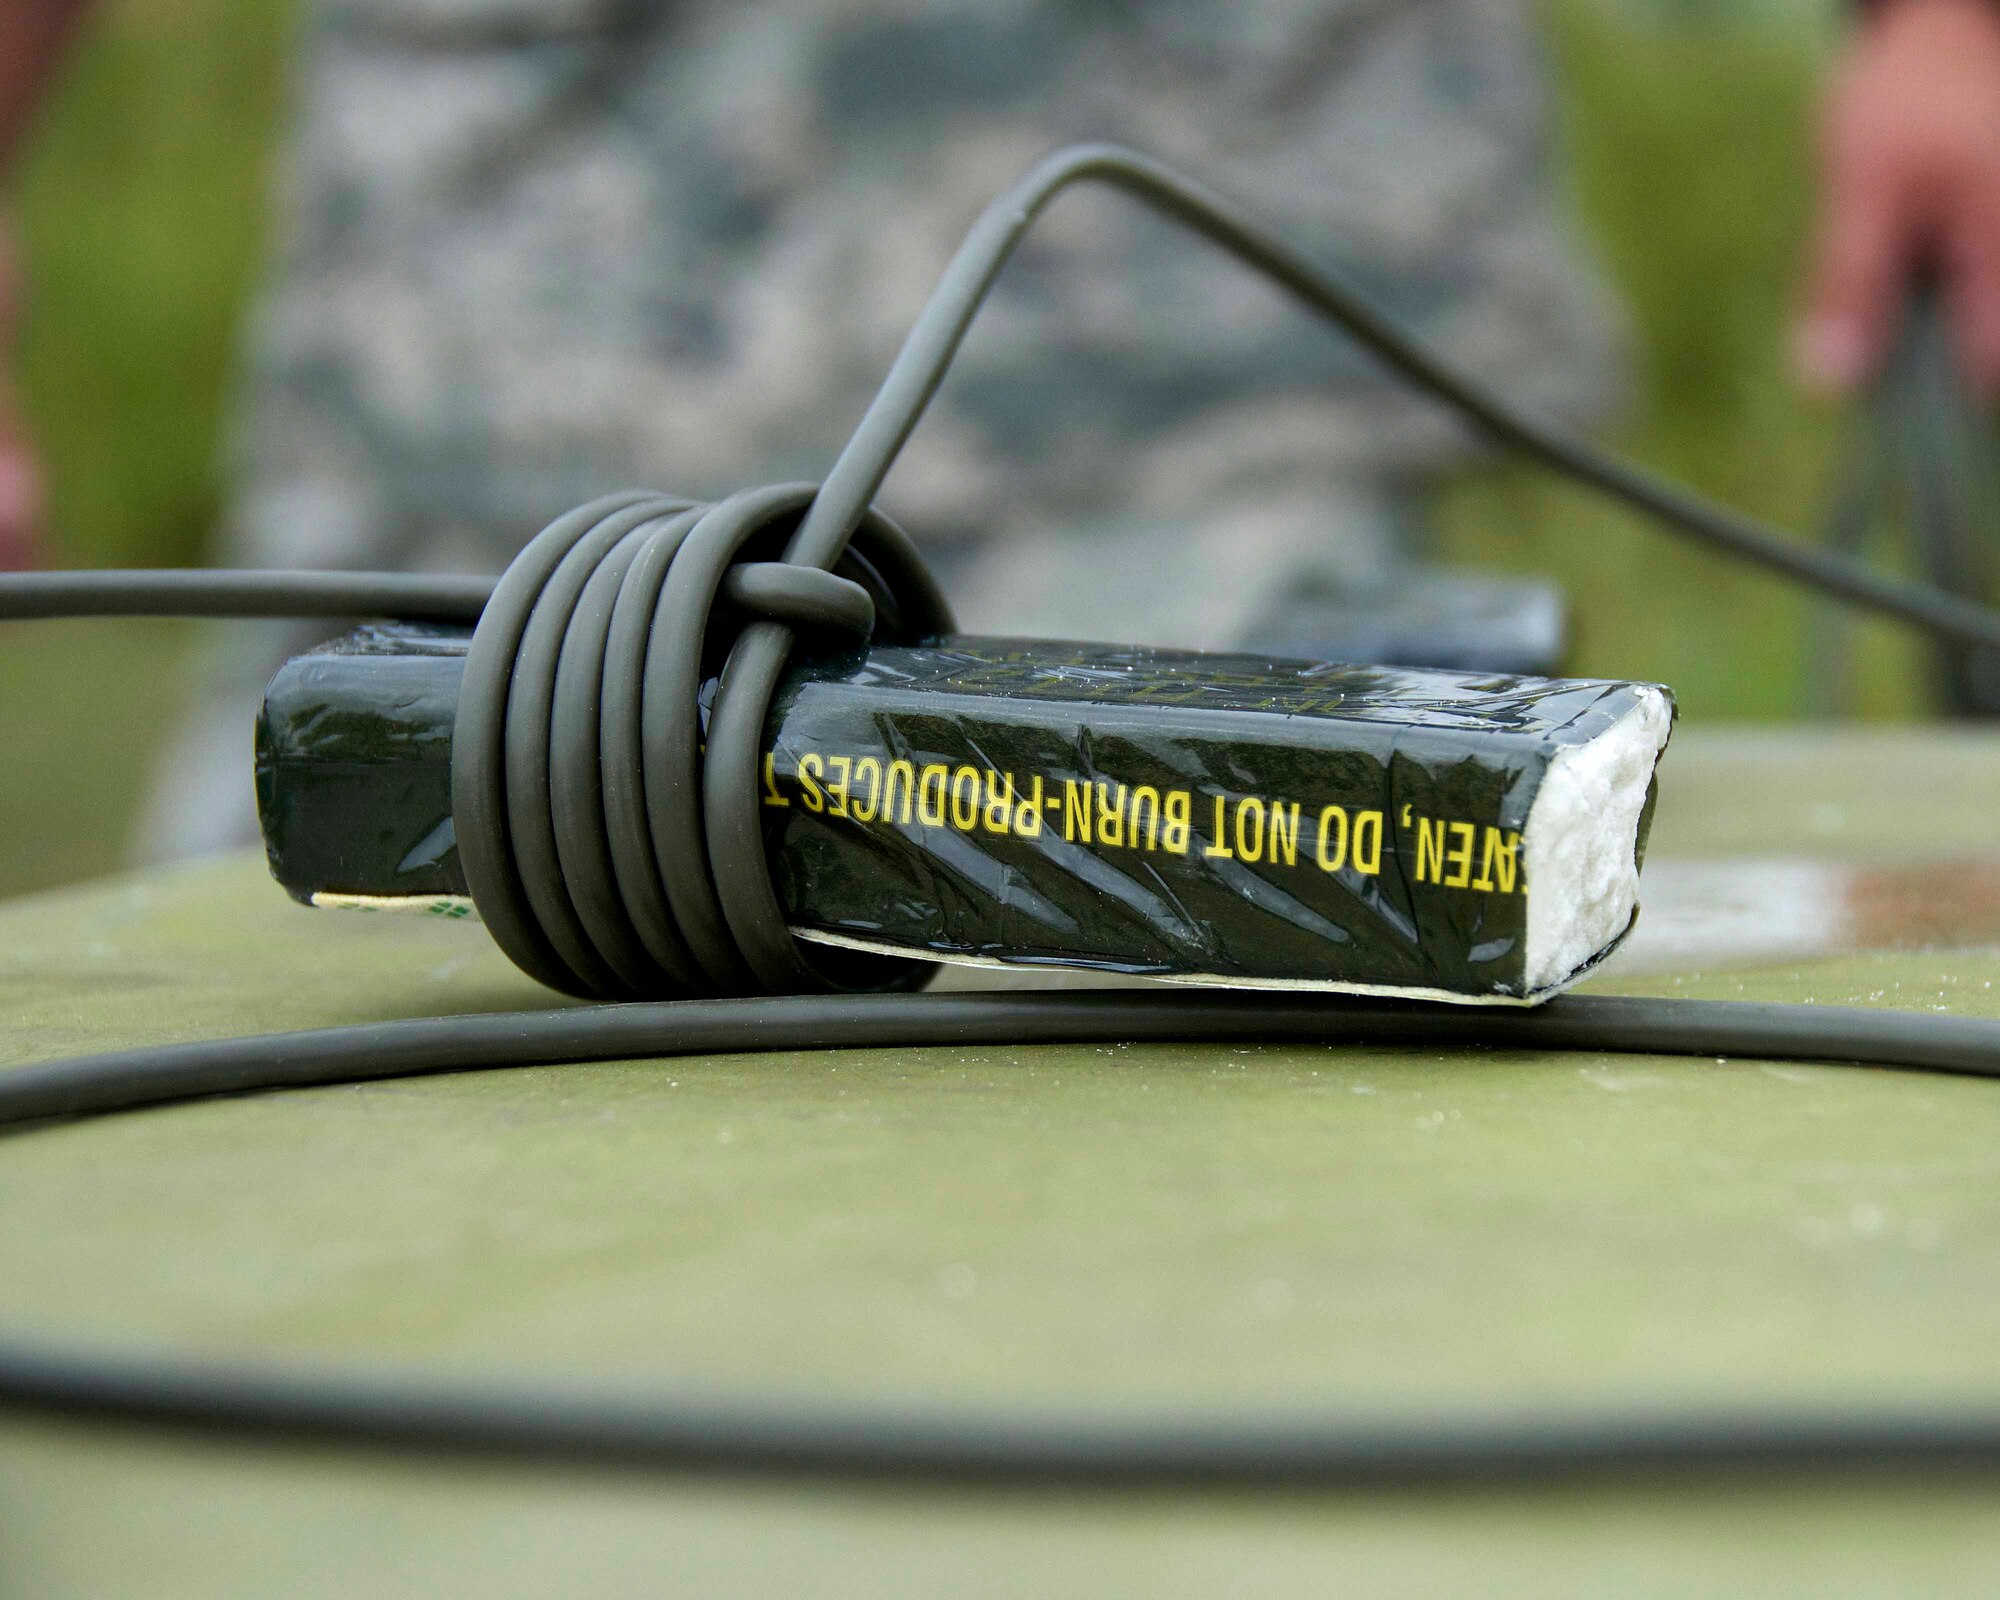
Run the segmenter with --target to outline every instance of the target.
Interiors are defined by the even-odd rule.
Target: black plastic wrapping
[[[1468,998],[1522,998],[1527,886],[1520,837],[1543,774],[1557,749],[1592,738],[1635,707],[1636,685],[1319,664],[1051,642],[953,637],[918,646],[880,646],[792,666],[766,728],[763,815],[772,871],[790,922],[802,936],[963,961],[1076,967],[1220,981],[1390,988]],[[467,635],[460,631],[377,624],[291,662],[272,683],[258,730],[258,791],[274,875],[301,900],[395,900],[457,911],[463,891],[450,826],[450,728]]]

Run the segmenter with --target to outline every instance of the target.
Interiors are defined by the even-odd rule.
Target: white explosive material
[[[1528,893],[1525,979],[1530,995],[1545,992],[1575,975],[1628,929],[1638,904],[1637,830],[1655,768],[1671,729],[1672,711],[1665,694],[1646,687],[1631,710],[1612,727],[1586,743],[1563,747],[1552,759],[1531,808],[1522,843]]]

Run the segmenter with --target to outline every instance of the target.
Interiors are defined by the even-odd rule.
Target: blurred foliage
[[[1585,233],[1630,315],[1635,381],[1631,407],[1610,441],[1657,469],[1803,536],[1818,536],[1839,428],[1835,410],[1802,397],[1789,375],[1788,344],[1812,218],[1811,143],[1817,93],[1845,8],[1796,0],[1725,6],[1697,0],[1549,0],[1543,8],[1560,77],[1566,178]],[[1447,498],[1438,553],[1454,561],[1558,575],[1570,594],[1579,642],[1578,671],[1667,681],[1689,720],[1796,717],[1807,709],[1810,603],[1786,584],[1716,558],[1531,467],[1483,468]],[[1883,624],[1855,628],[1857,713],[1906,716],[1922,706],[1922,661],[1906,639]]]
[[[283,82],[286,5],[266,0],[119,0],[96,13],[26,153],[11,207],[31,293],[18,366],[39,445],[52,477],[53,564],[183,563],[200,560],[220,499],[218,440],[241,307],[261,257],[269,160]]]
[[[284,81],[287,0],[108,0],[91,16],[16,172],[4,211],[21,251],[27,306],[16,370],[37,446],[49,476],[49,565],[181,564],[200,560],[221,499],[221,436],[239,317],[260,261],[270,158]],[[178,625],[52,624],[10,628],[0,639],[0,748],[9,752],[0,789],[0,893],[90,876],[116,866],[130,815],[149,778],[157,738],[173,717],[193,630]]]
[[[281,113],[291,0],[117,0],[98,11],[19,170],[9,206],[25,255],[31,294],[20,369],[33,427],[52,473],[51,560],[65,564],[197,561],[220,504],[220,444],[237,322],[258,268],[274,129]],[[1803,403],[1785,377],[1785,340],[1809,215],[1808,134],[1813,93],[1843,8],[1833,0],[1548,0],[1545,10],[1559,67],[1568,176],[1586,233],[1631,310],[1638,381],[1616,443],[1718,497],[1796,529],[1812,529],[1836,436],[1833,415]],[[1449,559],[1559,575],[1575,600],[1583,671],[1655,677],[1676,685],[1689,718],[1794,716],[1805,706],[1805,605],[1779,585],[1685,548],[1537,473],[1485,465],[1449,493],[1438,544]],[[176,627],[37,626],[0,637],[0,746],[12,754],[0,795],[0,890],[60,881],[109,867],[177,691],[188,633]],[[1865,712],[1905,715],[1919,704],[1912,658],[1902,643],[1873,628],[1861,631]]]

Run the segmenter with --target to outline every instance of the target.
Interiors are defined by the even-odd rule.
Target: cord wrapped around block
[[[789,931],[765,861],[758,807],[759,738],[795,631],[910,641],[950,629],[948,606],[905,534],[874,509],[863,514],[831,571],[783,558],[816,486],[796,483],[746,491],[710,506],[637,491],[608,496],[561,517],[529,543],[504,574],[479,618],[465,671],[453,742],[453,819],[470,894],[494,938],[521,969],[550,987],[588,998],[620,1000],[917,988],[934,970],[925,962],[800,946]],[[720,680],[704,723],[701,688],[720,663]]]

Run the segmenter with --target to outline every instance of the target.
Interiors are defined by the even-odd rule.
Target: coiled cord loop
[[[817,491],[808,483],[748,490],[710,506],[630,490],[591,502],[552,523],[509,565],[480,616],[465,671],[453,742],[453,814],[461,863],[474,901],[497,942],[520,967],[546,985],[580,996],[618,1000],[913,988],[930,975],[929,963],[834,951],[805,953],[789,933],[765,861],[757,791],[761,738],[778,677],[799,628],[857,638],[921,638],[951,627],[948,606],[903,532],[870,508],[827,568],[791,559],[790,538]],[[701,688],[720,663],[720,682],[704,727]]]
[[[390,616],[479,622],[455,728],[454,813],[462,864],[491,932],[528,973],[571,993],[721,996],[668,1005],[432,1018],[299,1034],[154,1046],[0,1072],[0,1124],[130,1109],[200,1096],[540,1063],[756,1050],[1054,1041],[1285,1039],[1861,1062],[2000,1078],[2000,1023],[1906,1012],[1567,996],[1535,1011],[1468,1012],[1343,997],[1069,994],[731,1000],[732,995],[915,986],[926,966],[829,952],[806,957],[787,931],[763,855],[758,763],[773,692],[798,627],[895,639],[948,629],[946,605],[901,534],[869,507],[1003,263],[1047,203],[1078,181],[1112,185],[1194,230],[1340,328],[1500,446],[1534,458],[1713,549],[1954,643],[2000,650],[2000,611],[1794,541],[1593,447],[1456,368],[1255,219],[1143,156],[1091,145],[1055,153],[999,197],[975,224],[824,485],[753,491],[711,507],[630,492],[580,508],[537,537],[488,597],[484,580],[367,574],[178,571],[0,574],[0,619],[87,615]],[[1166,1418],[1057,1422],[888,1411],[837,1416],[794,1406],[457,1388],[430,1378],[176,1363],[154,1353],[100,1354],[0,1339],[0,1409],[221,1434],[687,1468],[1075,1484],[1340,1483],[1371,1486],[1565,1475],[1599,1484],[1617,1470],[2000,1467],[2000,1415],[1949,1395],[1897,1412],[1743,1407],[1644,1415],[1612,1409],[1408,1421]],[[724,663],[703,739],[698,702],[706,666]]]

